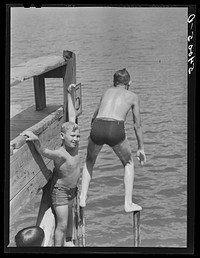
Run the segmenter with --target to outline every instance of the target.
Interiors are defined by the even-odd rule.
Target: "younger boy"
[[[80,137],[80,134],[78,126],[76,123],[70,121],[63,124],[61,128],[61,135],[60,135],[62,142],[61,147],[55,150],[51,150],[42,146],[40,142],[38,137],[31,131],[27,131],[23,132],[23,135],[28,137],[25,141],[32,141],[40,154],[50,159],[54,160],[54,167],[55,165],[52,181],[52,188],[51,197],[53,206],[55,210],[56,218],[56,222],[55,237],[54,241],[55,246],[64,246],[64,239],[66,232],[68,224],[68,217],[72,211],[72,206],[77,193],[77,186],[80,176],[80,166],[78,150],[78,145]],[[73,243],[69,243],[70,247]],[[71,224],[73,223],[71,219]]]
[[[56,222],[55,237],[54,241],[55,246],[64,246],[64,239],[66,232],[68,224],[68,217],[71,217],[71,226],[72,226],[72,216],[70,216],[72,211],[72,206],[77,193],[77,186],[80,176],[80,166],[78,149],[78,145],[80,137],[80,133],[77,123],[71,122],[66,122],[62,125],[60,137],[62,141],[61,147],[55,150],[51,150],[42,146],[38,137],[31,131],[25,131],[21,134],[28,137],[25,141],[32,141],[35,146],[37,151],[43,156],[53,160],[55,165],[52,181],[52,186],[51,197],[53,206],[55,210],[56,218]],[[67,243],[71,246],[72,246],[72,243]]]
[[[78,149],[78,145],[80,137],[79,126],[75,123],[76,115],[75,110],[72,99],[71,94],[72,90],[75,86],[75,84],[71,84],[68,88],[68,108],[69,122],[66,122],[62,125],[60,137],[62,141],[61,147],[55,150],[51,150],[42,146],[40,142],[38,137],[31,131],[24,131],[21,135],[29,137],[25,141],[32,141],[34,144],[38,152],[45,157],[54,160],[54,170],[52,179],[51,196],[53,206],[55,210],[56,218],[56,226],[54,238],[54,246],[64,246],[64,239],[66,236],[66,242],[65,246],[74,246],[72,240],[73,222],[72,211],[72,207],[74,199],[77,194],[77,185],[79,180],[80,174],[80,165]]]

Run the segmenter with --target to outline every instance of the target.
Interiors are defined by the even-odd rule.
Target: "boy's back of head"
[[[15,237],[16,246],[18,247],[33,246],[41,246],[45,236],[43,229],[38,226],[33,226],[22,229],[18,232]]]
[[[121,70],[117,70],[119,71],[115,72],[114,77],[114,81],[113,79],[114,85],[115,86],[117,86],[119,84],[123,84],[128,85],[128,84],[130,81],[130,76],[127,70],[125,68]]]

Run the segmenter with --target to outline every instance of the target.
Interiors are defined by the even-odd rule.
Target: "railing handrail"
[[[11,69],[11,74],[10,85],[11,87],[18,84],[19,83],[31,78],[35,76],[39,76],[40,75],[48,72],[64,65],[67,64],[67,60],[60,56],[50,55],[46,56],[44,56],[35,58],[23,63],[19,64],[12,68]]]

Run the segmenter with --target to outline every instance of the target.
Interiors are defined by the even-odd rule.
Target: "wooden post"
[[[79,229],[80,233],[79,234],[79,246],[83,246],[82,247],[86,246],[86,242],[85,227],[85,219],[84,212],[84,208],[79,206],[79,216],[80,214]]]
[[[78,244],[78,225],[77,210],[76,206],[77,200],[76,196],[75,199],[75,201],[73,205],[73,211],[72,209],[73,218],[73,232],[72,234],[73,242],[75,245],[76,247]]]
[[[140,211],[134,211],[133,214],[133,246],[135,247],[139,247],[140,243]]]
[[[74,53],[70,51],[65,51],[64,49],[63,54],[64,59],[68,62],[67,63],[66,68],[63,75],[63,98],[64,96],[63,103],[64,113],[63,118],[63,122],[69,121],[68,120],[68,107],[67,109],[68,103],[68,94],[67,90],[70,84],[75,84],[76,82],[76,57]]]
[[[38,76],[34,76],[33,79],[34,77],[34,88],[35,96],[36,110],[42,110],[46,107],[46,103],[45,88],[45,83],[44,76],[42,75]]]
[[[76,246],[83,247],[86,245],[85,230],[85,223],[84,212],[84,208],[80,207],[79,204],[79,193],[78,193],[75,200],[73,207],[73,241],[75,245]]]

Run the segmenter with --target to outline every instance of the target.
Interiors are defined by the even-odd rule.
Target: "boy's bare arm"
[[[97,115],[99,111],[100,105],[101,105],[102,97],[101,97],[100,101],[96,109],[95,110],[92,118],[92,122],[93,122]]]
[[[138,149],[142,149],[144,148],[143,143],[142,133],[141,120],[140,115],[139,100],[137,96],[135,96],[134,103],[134,105],[132,107],[133,120],[134,124],[134,129],[136,136],[138,144]]]
[[[31,131],[25,131],[20,134],[20,135],[28,137],[26,140],[27,141],[32,141],[34,144],[36,149],[39,153],[45,157],[49,158],[50,159],[55,160],[62,157],[61,156],[61,155],[59,151],[55,150],[51,150],[42,146],[39,139],[37,135],[36,135]]]
[[[134,129],[136,136],[136,137],[138,144],[138,149],[137,154],[138,158],[143,166],[143,162],[146,162],[146,157],[144,152],[143,137],[141,122],[140,114],[139,99],[137,95],[135,95],[134,99],[134,103],[132,107],[133,119],[134,125]]]
[[[76,117],[76,113],[74,105],[72,100],[72,96],[71,95],[73,90],[75,89],[76,85],[74,84],[70,84],[68,88],[68,109],[69,121],[71,121],[75,123]]]

